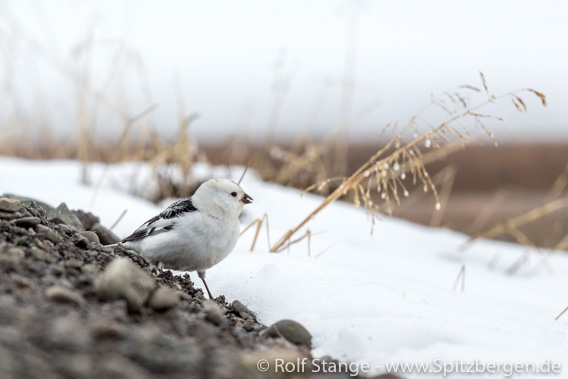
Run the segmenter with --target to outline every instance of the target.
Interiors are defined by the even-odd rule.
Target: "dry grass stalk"
[[[454,291],[458,288],[458,284],[462,283],[461,284],[460,288],[462,293],[463,292],[465,291],[466,266],[464,265],[466,264],[462,265],[454,283],[453,289]]]
[[[510,234],[520,242],[521,240],[525,240],[524,244],[528,244],[529,246],[535,246],[532,242],[528,243],[528,238],[518,230],[519,228],[524,225],[535,221],[545,216],[568,206],[568,194],[567,196],[551,201],[524,214],[506,221],[498,224],[486,231],[477,234],[469,238],[469,241],[479,238],[495,238],[504,234]]]
[[[257,240],[259,236],[260,231],[264,223],[266,224],[267,235],[267,239],[269,248],[271,244],[270,241],[269,226],[268,215],[265,213],[261,219],[256,219],[243,229],[239,235],[239,237],[241,236],[252,227],[256,224],[256,230],[252,245],[251,246],[250,251],[253,252],[256,245]]]
[[[417,132],[417,116],[424,111],[426,107],[410,119],[407,128],[414,130],[414,139],[403,145],[403,139],[401,133],[375,154],[349,177],[344,179],[341,184],[326,197],[319,206],[315,209],[296,226],[283,235],[271,248],[271,252],[277,252],[302,228],[323,209],[349,192],[353,192],[353,202],[355,206],[364,205],[374,221],[377,214],[382,211],[392,214],[391,197],[400,204],[399,191],[404,195],[408,193],[402,181],[406,176],[405,171],[409,168],[413,185],[421,184],[425,192],[431,190],[436,200],[436,210],[441,207],[437,191],[421,159],[422,155],[419,145],[423,144],[427,148],[432,147],[439,148],[441,144],[449,142],[452,135],[462,141],[467,141],[469,137],[468,132],[461,131],[452,125],[457,122],[470,119],[488,135],[496,146],[494,136],[484,125],[483,120],[487,118],[500,119],[496,117],[478,112],[485,106],[503,98],[512,98],[514,103],[522,104],[520,111],[525,111],[524,104],[517,92],[512,92],[497,96],[489,94],[484,76],[482,74],[482,82],[487,94],[487,99],[474,107],[470,107],[467,98],[458,92],[446,93],[432,100],[429,105],[438,106],[449,114],[447,119],[427,132],[419,136]],[[379,204],[374,203],[371,197],[371,189],[374,185],[386,205],[386,209],[382,209]],[[546,102],[543,94],[530,88],[525,90],[534,93],[545,106]],[[444,104],[443,99],[449,100],[454,106],[453,111]],[[328,184],[330,180],[326,180],[318,184],[320,188]],[[467,85],[466,89],[480,91]],[[317,186],[311,186],[306,191],[313,190]]]
[[[567,163],[563,171],[556,180],[551,188],[547,197],[548,198],[555,198],[559,197],[566,188],[568,184],[568,163]]]
[[[508,195],[508,192],[502,189],[500,189],[495,193],[487,204],[483,207],[481,211],[478,215],[474,220],[468,229],[468,234],[472,235],[480,232],[487,224],[490,218],[498,207],[505,199]]]
[[[564,313],[568,311],[568,307],[567,307],[554,319],[557,320],[558,320]]]

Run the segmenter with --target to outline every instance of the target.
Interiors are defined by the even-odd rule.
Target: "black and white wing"
[[[150,236],[169,231],[169,230],[173,229],[173,219],[184,215],[190,212],[194,212],[198,211],[192,203],[192,198],[188,197],[177,201],[172,204],[158,215],[147,221],[130,235],[122,240],[121,243],[136,241]]]

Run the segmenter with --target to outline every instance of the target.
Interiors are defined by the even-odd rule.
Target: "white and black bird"
[[[235,182],[225,179],[212,179],[202,183],[193,196],[175,202],[159,214],[149,220],[119,243],[127,248],[135,250],[142,256],[159,267],[185,271],[196,271],[203,282],[210,298],[213,298],[205,280],[205,270],[215,265],[228,256],[235,246],[240,232],[240,226],[238,218],[244,205],[252,202],[252,198]]]

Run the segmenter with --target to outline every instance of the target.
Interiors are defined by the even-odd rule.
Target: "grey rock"
[[[49,262],[51,263],[56,261],[56,258],[42,250],[36,247],[32,247],[30,251],[33,257],[37,260]]]
[[[67,267],[80,269],[83,265],[82,261],[81,261],[77,259],[68,259],[64,261],[64,266]]]
[[[19,266],[21,259],[21,258],[16,255],[10,254],[0,254],[0,267],[3,267],[7,269],[14,270]]]
[[[0,219],[9,220],[11,220],[23,217],[25,216],[22,213],[18,212],[8,212],[0,211]]]
[[[311,349],[312,336],[302,325],[295,321],[284,319],[286,320],[281,320],[275,323],[265,330],[261,335],[275,338],[279,337],[283,338],[296,345],[304,345]]]
[[[114,321],[108,320],[103,320],[101,321],[97,321],[91,328],[91,334],[94,339],[99,340],[114,340],[121,339],[126,333],[125,329],[118,323]]]
[[[84,236],[80,234],[75,234],[70,240],[73,244],[81,249],[86,249],[89,247],[90,241]]]
[[[25,257],[25,251],[20,248],[16,247],[12,247],[7,250],[7,253],[11,255],[15,255],[22,259]]]
[[[37,217],[25,217],[21,218],[15,219],[9,222],[13,224],[20,227],[27,228],[33,227],[41,222],[41,219]]]
[[[83,231],[85,232],[80,232],[79,234],[86,238],[91,242],[96,243],[100,243],[100,240],[98,236],[95,232],[91,231]]]
[[[154,282],[151,277],[137,266],[130,260],[126,258],[119,258],[111,262],[97,280],[95,284],[95,287],[98,298],[103,301],[109,301],[121,299],[125,300],[129,311],[139,311],[148,299],[155,286]]]
[[[11,212],[18,212],[21,208],[21,203],[19,200],[5,197],[1,197],[0,200],[0,211]]]
[[[62,303],[73,303],[80,306],[84,301],[83,297],[78,293],[67,288],[61,285],[55,285],[48,288],[45,293],[47,298],[52,301]]]
[[[98,236],[101,244],[106,245],[118,243],[122,240],[111,231],[105,227],[98,223],[97,223],[92,227],[92,231],[96,233]]]
[[[24,205],[30,205],[31,202],[33,202],[44,209],[45,211],[49,211],[54,209],[54,207],[46,203],[39,200],[33,198],[6,193],[1,196],[3,197],[20,200],[19,201]]]
[[[83,225],[79,219],[74,213],[70,211],[65,203],[61,203],[58,207],[48,212],[48,219],[53,222],[57,224],[63,224],[68,226],[78,231],[85,231]]]
[[[164,311],[175,307],[179,304],[180,298],[178,291],[165,287],[160,287],[155,291],[154,291],[148,303],[151,308],[157,311]]]
[[[99,373],[98,377],[105,378],[103,377],[111,378],[134,379],[154,378],[157,375],[152,375],[152,373],[147,371],[144,367],[121,355],[116,353],[114,354],[107,354],[100,360],[100,364],[96,367]]]
[[[63,239],[57,232],[50,228],[44,225],[39,224],[35,226],[34,230],[39,234],[43,236],[50,241],[55,244],[62,242]]]
[[[93,225],[95,224],[100,222],[100,221],[99,217],[93,215],[92,213],[83,211],[84,210],[73,210],[72,212],[80,221],[86,230],[92,230]]]
[[[244,304],[237,300],[233,301],[232,306],[234,312],[241,317],[246,319],[247,315],[249,315],[254,321],[258,321],[257,320],[255,313],[248,309]]]
[[[86,273],[98,274],[99,271],[97,266],[94,264],[85,264],[80,267],[81,271],[81,272]]]
[[[226,323],[225,314],[225,309],[222,309],[218,304],[211,300],[204,300],[202,303],[203,309],[209,321],[218,326],[222,325]]]

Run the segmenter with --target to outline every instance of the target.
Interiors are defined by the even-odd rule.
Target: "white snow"
[[[537,365],[548,360],[566,366],[568,362],[568,315],[555,322],[554,317],[568,305],[568,256],[555,252],[535,252],[521,246],[493,241],[477,241],[464,248],[467,237],[447,230],[429,228],[386,217],[376,223],[372,236],[368,219],[363,210],[338,202],[329,206],[307,225],[313,234],[309,253],[306,239],[279,253],[269,253],[265,228],[261,233],[254,252],[249,251],[254,234],[253,229],[243,235],[233,253],[225,260],[207,272],[209,285],[215,295],[224,294],[229,302],[237,298],[258,314],[260,321],[267,325],[284,318],[293,319],[303,324],[314,336],[314,357],[328,355],[343,360],[368,363],[375,372],[384,372],[388,362],[431,363],[439,359],[446,363],[479,361],[483,363],[533,363]],[[152,188],[152,171],[143,164],[131,163],[107,167],[98,163],[90,166],[91,185],[79,185],[80,164],[70,161],[29,161],[0,157],[0,193],[10,192],[35,197],[56,206],[64,200],[71,209],[81,208],[99,215],[104,224],[111,225],[125,208],[129,211],[114,231],[124,237],[162,208],[129,193],[136,188]],[[267,213],[273,243],[286,231],[294,226],[320,203],[323,198],[313,195],[300,196],[299,191],[262,182],[249,172],[241,186],[256,200],[245,208],[242,227]],[[453,287],[463,264],[465,268],[464,292]],[[214,175],[238,177],[242,171],[215,168]],[[406,377],[441,377],[440,373],[418,374],[401,374]],[[456,373],[452,377],[472,377],[476,374]],[[200,167],[198,171],[204,178],[208,168]],[[191,273],[196,285],[201,286],[200,280]],[[535,373],[521,377],[541,377]],[[96,190],[100,177],[103,184]]]

